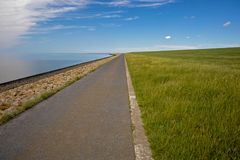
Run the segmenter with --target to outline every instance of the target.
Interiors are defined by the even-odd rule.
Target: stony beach
[[[31,83],[25,84],[20,86],[0,93],[0,124],[3,123],[9,119],[22,112],[28,108],[32,107],[34,104],[38,103],[53,94],[74,82],[84,76],[88,73],[94,70],[105,63],[106,63],[112,60],[115,56],[112,57],[92,62],[78,67],[70,70],[64,71],[60,73],[47,77]]]

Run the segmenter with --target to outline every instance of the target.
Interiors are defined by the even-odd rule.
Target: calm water
[[[30,54],[13,55],[9,56],[10,55],[0,55],[0,83],[2,83],[22,78],[34,75],[41,73],[62,68],[81,63],[106,57],[111,56],[108,54],[78,54],[74,53],[70,54],[66,54],[60,53],[62,54],[34,54],[30,55]]]

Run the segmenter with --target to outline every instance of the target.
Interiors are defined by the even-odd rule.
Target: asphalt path
[[[123,54],[121,56],[106,64],[70,86],[18,116],[0,127],[0,160],[135,160],[133,144],[129,106],[128,94],[126,77]]]

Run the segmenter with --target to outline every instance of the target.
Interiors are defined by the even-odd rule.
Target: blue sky
[[[20,52],[34,53],[49,52],[121,52],[135,51],[156,50],[187,49],[224,47],[231,47],[240,46],[240,0],[107,0],[24,0],[9,0],[0,2],[0,49],[1,53]]]

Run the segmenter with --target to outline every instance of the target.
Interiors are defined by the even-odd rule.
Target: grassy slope
[[[240,48],[234,48],[232,49],[220,49],[204,50],[182,51],[135,53],[127,54],[126,56],[140,108],[142,112],[142,117],[155,159],[240,159]]]

